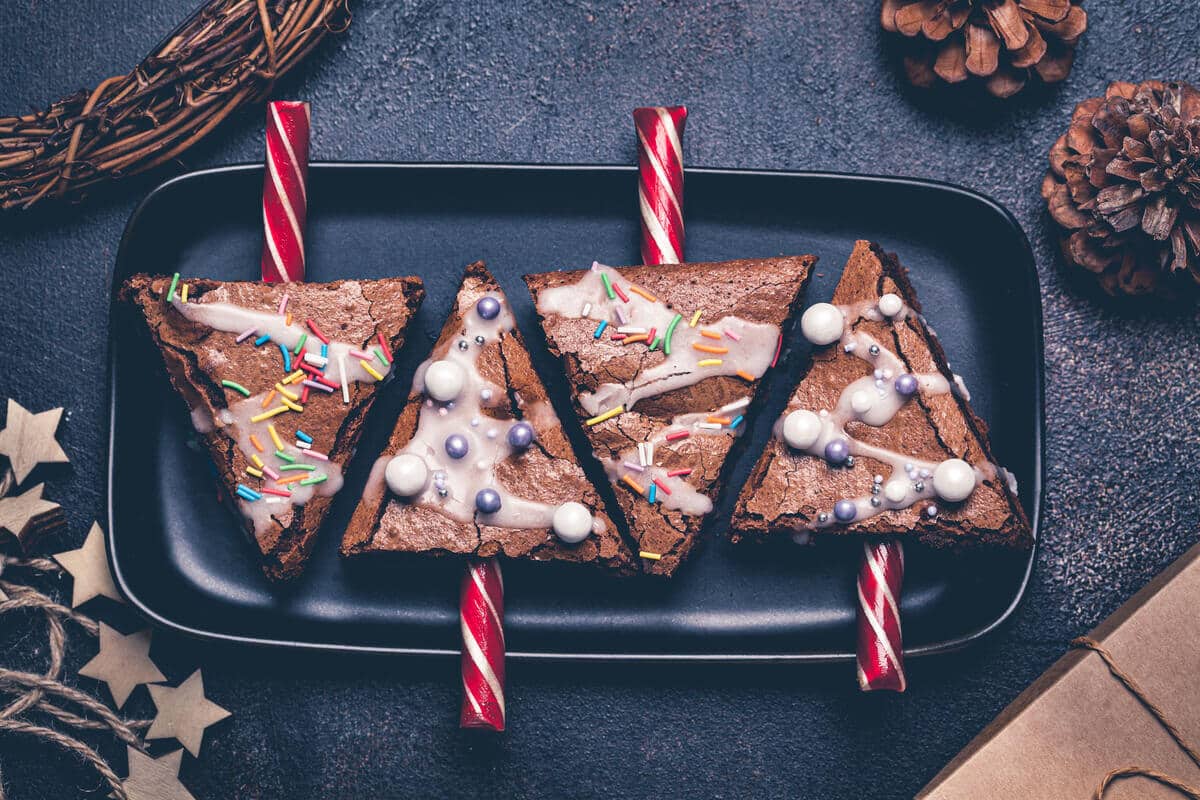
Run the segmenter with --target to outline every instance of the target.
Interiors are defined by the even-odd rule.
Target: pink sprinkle
[[[269,466],[264,466],[262,469],[263,473],[268,477],[273,480],[277,480],[280,478],[280,474]]]
[[[769,367],[773,368],[776,366],[781,352],[782,344],[782,335],[781,333],[777,339],[777,344],[775,350],[774,356]]]
[[[369,360],[374,358],[373,354],[365,353],[359,350],[350,350],[349,355],[356,358],[362,359]]]
[[[668,433],[665,437],[666,441],[674,441],[680,439],[686,438],[691,434],[686,430],[681,430]]]
[[[252,327],[241,333],[236,339],[236,343],[240,343],[256,333],[256,328]]]
[[[289,296],[286,292],[281,299],[278,309],[278,314],[283,315],[285,312],[289,300]]]
[[[622,463],[624,466],[634,471],[639,473],[644,472],[644,468],[640,465],[632,462],[627,461]]]
[[[681,477],[689,475],[693,471],[689,468],[687,469],[679,469],[670,471],[667,473],[667,477]]]
[[[329,461],[329,457],[325,454],[309,449],[305,455],[323,461]]]
[[[325,392],[330,393],[334,391],[333,387],[311,380],[304,380],[302,385],[307,388],[316,389]]]
[[[724,332],[725,335],[734,341],[740,341],[741,337],[739,335],[728,329],[725,329]]]
[[[662,482],[658,479],[654,477],[653,482],[658,488],[670,496],[671,490]]]
[[[613,333],[611,337],[612,341],[620,341],[626,338],[626,334]]]

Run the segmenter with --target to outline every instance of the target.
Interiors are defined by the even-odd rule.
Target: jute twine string
[[[1193,763],[1200,767],[1200,753],[1183,736],[1182,732],[1168,720],[1163,710],[1151,700],[1132,676],[1122,670],[1116,663],[1111,653],[1094,639],[1085,636],[1077,638],[1071,642],[1072,647],[1089,650],[1099,655],[1111,673],[1152,715]],[[1195,800],[1200,800],[1200,789],[1156,770],[1141,766],[1128,766],[1111,770],[1099,783],[1094,794],[1094,800],[1102,800],[1109,787],[1118,780],[1131,777],[1143,777],[1159,783]]]

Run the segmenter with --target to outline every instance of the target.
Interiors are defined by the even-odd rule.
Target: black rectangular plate
[[[305,575],[289,585],[271,585],[260,573],[251,547],[228,511],[216,503],[206,454],[194,447],[187,413],[167,385],[158,358],[131,310],[114,302],[111,337],[110,548],[116,580],[135,606],[162,625],[209,637],[265,644],[407,653],[457,653],[457,592],[462,565],[451,559],[411,556],[344,562],[336,551],[355,499],[405,397],[413,368],[425,357],[450,307],[464,264],[484,258],[507,291],[561,416],[570,420],[568,386],[547,353],[521,275],[550,269],[638,263],[638,232],[635,172],[624,167],[318,164],[310,168],[307,248],[310,280],[419,274],[429,291],[392,380],[385,386]],[[916,180],[839,175],[692,169],[687,174],[687,255],[694,261],[815,252],[821,258],[806,303],[829,298],[855,238],[875,239],[909,266],[927,314],[991,428],[997,457],[1014,471],[1036,527],[1042,487],[1042,348],[1040,299],[1032,252],[1012,215],[987,198],[959,188]],[[674,580],[622,579],[569,566],[511,562],[505,564],[509,656],[737,660],[828,660],[853,658],[857,541],[733,547],[723,535],[733,501],[808,355],[803,339],[791,334],[782,363],[763,386],[770,396],[744,437],[733,477],[706,528],[700,549]],[[262,168],[243,165],[194,173],[166,182],[147,198],[128,223],[117,260],[114,287],[135,271],[246,281],[259,277]],[[1032,552],[952,556],[909,546],[903,601],[907,653],[933,653],[962,646],[999,625],[1018,603],[1029,574]],[[582,434],[569,424],[578,451],[587,451]]]

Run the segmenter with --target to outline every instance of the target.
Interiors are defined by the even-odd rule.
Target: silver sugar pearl
[[[437,487],[437,493],[440,497],[444,498],[448,496],[448,490],[444,487]]]
[[[881,506],[882,502],[878,497],[872,496],[869,501],[871,506],[877,508]]]
[[[923,481],[919,481],[914,484],[915,491],[919,493],[925,491],[925,485]]]
[[[818,514],[818,522],[823,524],[827,522],[829,518],[828,513],[822,512]]]
[[[846,467],[851,467],[854,465],[855,461],[853,456],[847,456],[844,463]]]
[[[461,340],[457,343],[460,350],[465,351],[469,349],[469,343],[465,340]]]
[[[872,495],[876,495],[880,493],[881,489],[880,484],[873,484],[870,491]]]
[[[879,355],[880,349],[878,345],[871,345],[869,348],[870,355],[875,356]]]
[[[926,507],[926,514],[931,517],[937,516],[938,511],[937,506],[932,504]]]
[[[479,345],[483,345],[485,342],[485,337],[481,335],[476,335],[473,340]]]

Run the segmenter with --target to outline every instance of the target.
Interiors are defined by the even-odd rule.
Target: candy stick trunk
[[[639,183],[639,202],[641,218],[641,251],[643,264],[670,264],[683,262],[684,250],[682,137],[688,112],[684,106],[636,108],[633,113],[638,143]]]
[[[307,204],[306,191],[310,130],[310,112],[308,102],[275,101],[268,104],[266,127],[266,151],[263,199],[264,244],[261,265],[262,278],[268,282],[287,282],[305,280],[304,236]]]
[[[460,594],[460,623],[462,639],[461,671],[464,691],[460,720],[460,727],[504,731],[506,722],[506,713],[504,692],[505,658],[503,582],[498,561],[494,559],[469,561],[462,580]]]
[[[906,687],[899,606],[904,570],[904,553],[902,544],[896,541],[864,542],[864,552],[857,583],[858,617],[857,661],[859,686],[864,691],[888,690],[902,693]]]

